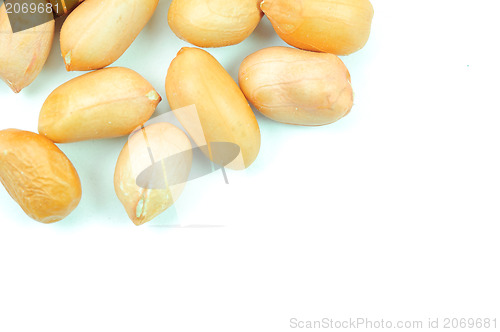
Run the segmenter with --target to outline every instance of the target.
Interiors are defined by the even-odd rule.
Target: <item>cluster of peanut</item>
[[[42,107],[39,118],[39,134],[12,129],[0,130],[0,179],[9,193],[31,218],[46,223],[61,220],[71,213],[79,203],[82,193],[80,179],[73,165],[55,144],[131,135],[118,158],[114,179],[115,191],[131,220],[138,225],[150,221],[171,206],[182,192],[192,166],[192,144],[185,132],[169,123],[163,122],[144,126],[162,99],[149,82],[133,70],[121,67],[105,68],[119,58],[132,43],[155,12],[159,0],[85,0],[71,13],[62,26],[60,42],[62,56],[68,71],[91,71],[56,88],[47,98]],[[260,50],[248,56],[240,66],[239,86],[209,52],[196,48],[182,48],[170,65],[165,82],[167,99],[176,117],[196,144],[209,147],[204,152],[215,164],[220,162],[212,143],[225,142],[238,146],[238,157],[224,162],[224,166],[234,169],[245,169],[255,161],[260,149],[261,137],[258,122],[248,102],[264,115],[279,122],[298,125],[323,125],[333,123],[348,114],[354,104],[349,72],[337,55],[346,55],[361,49],[368,41],[374,9],[368,0],[172,0],[168,14],[168,23],[178,37],[198,47],[219,47],[237,44],[251,35],[265,13],[281,38],[293,47],[272,47]],[[3,5],[0,9],[0,67],[0,76],[16,93],[34,81],[47,59],[54,33],[54,21],[17,33],[12,33]],[[153,159],[159,161],[142,183],[137,180]],[[192,105],[196,106],[194,113],[181,110]],[[173,156],[178,156],[173,163],[166,160]],[[157,187],[159,177],[163,186]]]

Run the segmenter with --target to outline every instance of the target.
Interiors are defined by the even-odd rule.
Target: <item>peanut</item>
[[[80,3],[84,1],[85,0],[48,0],[52,5],[52,7],[54,11],[54,16],[59,17],[67,14],[76,8]]]
[[[318,53],[283,47],[271,47],[259,51],[247,57],[240,66],[239,77],[239,84],[247,99],[265,116],[279,122],[301,125],[323,125],[335,122],[349,113],[353,104],[353,92],[350,82],[349,72],[341,60],[336,55],[325,53]]]
[[[290,45],[301,49],[331,53],[339,55],[347,55],[355,52],[363,48],[369,38],[373,13],[373,8],[369,0],[298,0],[294,1],[286,0],[263,0],[260,6],[271,22],[279,36]]]
[[[86,0],[71,13],[62,26],[60,39],[62,55],[68,71],[79,71],[99,69],[108,66],[118,59],[129,47],[152,16],[158,4],[158,0]]]
[[[173,125],[163,122],[144,127],[132,135],[120,154],[116,166],[114,180],[115,190],[129,217],[138,226],[151,220],[173,205],[181,194],[188,178],[192,162],[192,155],[191,144],[185,133]],[[148,170],[147,177],[141,176]]]
[[[34,133],[12,129],[0,130],[0,180],[12,198],[16,201],[29,217],[43,223],[51,223],[61,220],[70,214],[79,203],[81,196],[81,184],[77,173],[72,164],[59,148],[47,138]]]
[[[53,40],[55,28],[55,24],[53,20],[38,26],[13,34],[6,10],[5,4],[0,5],[0,78],[7,83],[12,90],[17,93],[32,83],[41,71],[49,55]]]
[[[259,23],[263,14],[259,7],[259,0],[175,0],[171,4],[168,15],[168,21],[171,28],[178,37],[194,45],[201,47],[220,47],[238,44],[247,38],[252,33]]]
[[[231,163],[226,167],[234,169],[243,169],[249,167],[255,160],[259,152],[261,139],[259,127],[255,116],[243,94],[231,77],[212,55],[203,50],[195,48],[183,48],[172,62],[168,70],[166,81],[166,92],[169,103],[176,116],[198,146],[210,146],[212,142],[226,142],[235,144],[240,147],[240,158]],[[176,112],[176,110],[192,105],[196,106],[198,119],[194,119],[183,112]]]
[[[130,134],[134,129],[147,121],[152,115],[161,99],[150,83],[133,70],[120,67],[112,67],[85,74],[69,81],[54,90],[48,97],[42,107],[39,118],[39,133],[57,143],[64,143],[95,139],[116,137]]]

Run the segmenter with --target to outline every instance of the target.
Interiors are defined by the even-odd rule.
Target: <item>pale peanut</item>
[[[369,38],[374,10],[369,0],[263,0],[260,6],[273,25],[279,36],[286,42],[295,47],[307,50],[326,52],[341,55],[347,55],[357,51],[364,47]]]
[[[55,24],[53,20],[29,29],[15,33],[13,33],[6,11],[5,3],[0,6],[0,79],[6,82],[13,91],[17,93],[32,83],[41,71],[47,59],[50,52],[53,40],[55,28]]]
[[[263,14],[259,7],[260,0],[174,0],[171,4],[168,15],[168,21],[171,28],[178,37],[194,45],[201,47],[220,47],[238,44],[247,38],[252,33],[259,23]]]
[[[191,142],[183,131],[168,123],[162,122],[144,127],[133,134],[121,152],[116,165],[114,180],[115,192],[123,205],[130,219],[137,225],[143,224],[153,219],[173,205],[181,194],[188,179],[192,162]]]
[[[247,57],[240,66],[239,77],[239,84],[247,99],[264,115],[276,121],[290,124],[305,125],[323,125],[333,123],[348,114],[353,104],[353,92],[350,80],[350,74],[341,60],[333,54],[311,52],[285,47],[271,47],[259,51]]]

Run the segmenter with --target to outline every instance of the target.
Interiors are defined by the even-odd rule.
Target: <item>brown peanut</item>
[[[48,97],[42,107],[39,118],[39,133],[57,143],[65,143],[86,140],[116,137],[130,134],[133,130],[147,121],[152,115],[161,99],[150,83],[133,70],[120,67],[112,67],[85,74],[69,81],[54,90]]]
[[[261,139],[259,127],[255,116],[243,94],[231,77],[213,56],[203,50],[195,48],[183,48],[172,62],[169,68],[166,79],[166,88],[167,98],[174,113],[196,143],[200,146],[209,146],[214,142],[226,142],[235,144],[240,147],[240,158],[235,159],[235,163],[231,163],[226,167],[234,169],[243,169],[249,167],[255,160],[259,152]],[[198,118],[194,118],[185,112],[177,112],[176,110],[192,105],[196,106]],[[208,156],[213,160],[213,156]]]
[[[60,43],[62,55],[68,71],[79,71],[99,69],[108,66],[118,59],[128,48],[140,33],[152,16],[158,4],[158,0],[86,0],[81,4],[68,16],[61,29]]]
[[[60,149],[48,139],[40,135],[30,132],[12,129],[0,130],[0,180],[13,199],[18,203],[28,216],[43,223],[50,223],[58,221],[69,215],[78,206],[81,196],[81,187],[80,180],[76,171],[72,164]]]

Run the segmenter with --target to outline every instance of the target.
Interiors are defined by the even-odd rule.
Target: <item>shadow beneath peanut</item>
[[[172,1],[173,0],[160,0],[154,14],[150,20],[141,33],[146,34],[150,34],[154,36],[158,36],[158,33],[163,33],[167,32],[168,24],[167,16],[168,14],[168,10]]]
[[[116,195],[114,189],[113,179],[116,162],[123,147],[127,141],[127,137],[121,137],[119,138],[96,140],[72,143],[60,144],[58,146],[72,162],[78,172],[82,186],[82,198],[79,205],[69,217],[55,224],[63,228],[79,227],[95,220],[95,211],[99,211],[104,216],[109,216],[108,220],[114,224],[129,226],[131,222]],[[113,216],[119,216],[119,218],[113,218]]]
[[[261,21],[253,33],[254,37],[260,41],[265,42],[275,38],[276,33],[271,23],[268,18],[264,15]]]

